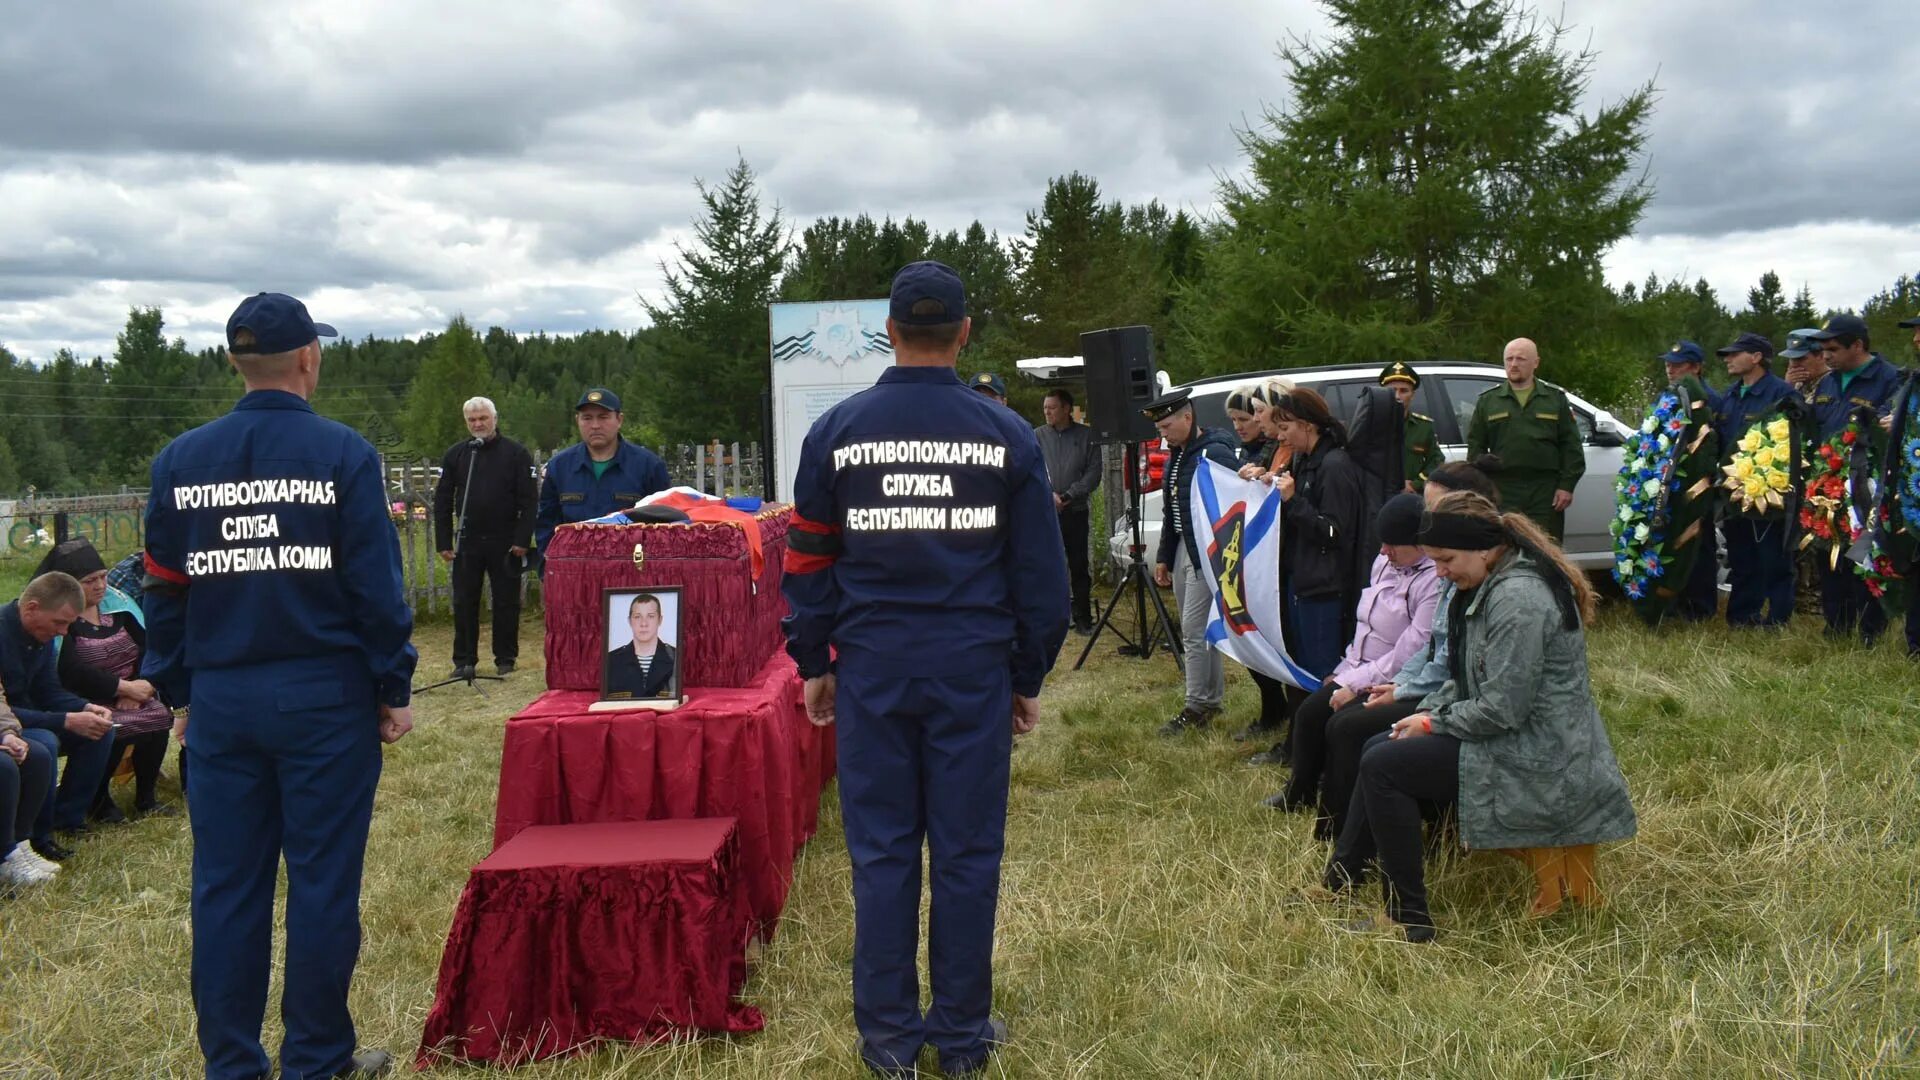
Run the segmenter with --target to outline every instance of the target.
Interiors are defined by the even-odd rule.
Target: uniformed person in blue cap
[[[621,398],[610,389],[595,387],[584,392],[574,408],[582,441],[555,454],[545,465],[535,516],[535,543],[542,559],[555,529],[561,524],[585,521],[630,508],[644,498],[672,486],[665,465],[655,453],[625,440],[619,433],[623,419]]]
[[[1824,356],[1819,342],[1812,336],[1820,332],[1818,328],[1802,328],[1790,332],[1786,340],[1786,346],[1779,351],[1779,356],[1789,362],[1783,378],[1803,400],[1810,400],[1817,385],[1827,372]]]
[[[969,384],[973,390],[993,398],[1003,404],[1007,403],[1007,391],[1004,381],[997,374],[982,371],[974,375]]]
[[[1190,398],[1191,388],[1178,388],[1148,403],[1143,410],[1169,447],[1162,492],[1163,518],[1153,576],[1156,586],[1173,589],[1180,614],[1184,675],[1183,707],[1157,731],[1166,738],[1206,729],[1221,710],[1225,687],[1222,655],[1206,641],[1205,631],[1215,603],[1201,568],[1210,566],[1194,533],[1187,505],[1192,478],[1209,458],[1234,471],[1239,468],[1236,444],[1227,432],[1208,429],[1199,423]]]
[[[207,1078],[265,1078],[272,1068],[259,1039],[269,979],[276,873],[284,852],[288,886],[279,1076],[293,1080],[370,1074],[392,1064],[379,1050],[358,1055],[347,995],[360,943],[359,898],[362,868],[384,743],[410,731],[409,688],[416,657],[380,457],[355,431],[315,413],[308,402],[320,379],[320,337],[335,334],[290,296],[263,292],[242,302],[227,323],[229,358],[247,390],[229,415],[177,437],[155,457],[146,517],[145,674],[174,705],[190,705],[188,802],[194,843],[192,874],[192,992]]]
[[[1688,580],[1683,587],[1675,610],[1689,621],[1700,621],[1713,617],[1718,611],[1719,545],[1715,526],[1717,494],[1708,493],[1708,508],[1700,519],[1701,529],[1696,541],[1700,545]],[[1683,339],[1673,343],[1667,351],[1658,357],[1663,362],[1667,384],[1674,384],[1690,377],[1700,379],[1711,423],[1717,431],[1722,408],[1722,396],[1705,383],[1705,350],[1695,342]]]
[[[931,1044],[948,1076],[979,1070],[1007,1033],[991,1014],[993,942],[1013,734],[1032,730],[1039,717],[1038,694],[1066,634],[1069,615],[1065,559],[1052,496],[1035,435],[1016,414],[968,388],[953,368],[969,331],[963,284],[951,268],[928,260],[903,266],[893,280],[887,326],[896,361],[874,386],[834,406],[811,426],[799,456],[785,580],[787,648],[806,680],[806,709],[815,723],[838,723],[839,786],[854,894],[853,1000],[864,1063],[879,1075],[912,1076],[923,1046]],[[932,901],[928,934],[931,1000],[921,1011],[917,968],[923,841],[930,866]]]
[[[1816,386],[1810,400],[1816,445],[1842,432],[1857,416],[1869,447],[1869,458],[1878,468],[1895,392],[1902,381],[1900,372],[1872,349],[1867,324],[1857,315],[1843,314],[1832,317],[1810,336],[1822,349],[1828,370]],[[1888,617],[1848,558],[1822,563],[1820,596],[1828,636],[1849,637],[1857,624],[1864,643],[1873,644],[1885,628]]]
[[[1785,626],[1791,617],[1794,601],[1793,528],[1783,509],[1760,513],[1747,512],[1728,503],[1723,528],[1726,541],[1729,591],[1726,614],[1730,626]],[[1732,384],[1722,396],[1719,422],[1722,466],[1730,463],[1740,440],[1753,425],[1785,414],[1783,410],[1800,407],[1792,386],[1769,370],[1775,349],[1768,338],[1751,332],[1741,334],[1734,342],[1717,350],[1727,369]]]

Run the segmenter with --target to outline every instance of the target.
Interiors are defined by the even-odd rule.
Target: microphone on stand
[[[485,444],[485,438],[476,436],[468,442],[469,447],[476,449],[482,448]]]

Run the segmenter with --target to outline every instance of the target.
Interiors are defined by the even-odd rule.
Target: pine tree
[[[450,446],[469,437],[464,421],[463,404],[473,396],[491,396],[494,384],[485,349],[464,316],[456,316],[435,340],[431,351],[421,366],[408,392],[399,430],[411,452],[438,462]]]
[[[678,268],[665,266],[665,299],[645,306],[658,332],[626,388],[628,418],[656,428],[665,437],[674,441],[753,440],[762,432],[761,396],[770,363],[767,308],[792,246],[779,207],[763,214],[753,172],[742,158],[717,187],[695,182],[706,216],[694,223],[694,244],[676,246]]]
[[[1224,215],[1198,285],[1184,290],[1178,316],[1184,339],[1210,370],[1440,355],[1491,357],[1506,339],[1523,334],[1538,339],[1545,354],[1604,323],[1614,302],[1601,274],[1601,256],[1633,229],[1650,193],[1630,172],[1642,147],[1653,88],[1644,86],[1589,115],[1580,111],[1595,56],[1565,49],[1562,28],[1542,25],[1508,0],[1322,0],[1335,32],[1326,46],[1297,41],[1283,49],[1293,100],[1241,136],[1248,173],[1221,186]],[[1562,381],[1571,374],[1556,364],[1551,376]]]

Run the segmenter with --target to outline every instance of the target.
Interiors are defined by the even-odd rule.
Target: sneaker
[[[17,845],[0,863],[0,883],[15,886],[31,886],[44,884],[53,880],[56,874],[52,871],[39,869],[36,864],[32,864],[21,857],[21,852],[25,851],[31,854],[31,849]]]
[[[23,843],[16,846],[12,856],[30,867],[52,874],[56,874],[62,869],[61,864],[46,859],[33,850],[30,844]]]
[[[1190,706],[1183,709],[1159,729],[1158,733],[1161,737],[1172,738],[1189,731],[1202,731],[1208,728],[1214,715],[1218,713],[1218,709],[1197,708]]]

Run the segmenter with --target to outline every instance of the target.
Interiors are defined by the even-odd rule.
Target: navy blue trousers
[[[192,992],[208,1080],[266,1077],[271,1069],[260,1039],[268,985],[276,876],[283,853],[288,874],[280,1076],[291,1080],[330,1077],[349,1067],[356,1040],[347,994],[360,943],[359,896],[364,855],[381,758],[374,687],[362,661],[342,656],[195,672],[187,749],[193,780],[187,791],[194,845],[192,872]]]
[[[952,1074],[975,1067],[987,1057],[992,984],[991,964],[1008,791],[1011,747],[1011,686],[1007,669],[954,678],[863,677],[842,662],[836,699],[839,791],[851,864],[855,915],[853,974],[854,1011],[867,1064],[887,1072],[911,1069],[924,1043],[934,1044],[944,1070]],[[931,1003],[922,1014],[917,963],[923,843],[931,877],[931,904],[928,935]]]
[[[1795,597],[1795,560],[1787,545],[1788,526],[1784,520],[1769,521],[1750,517],[1729,517],[1725,523],[1730,592],[1727,607],[1727,622],[1733,626],[1785,626],[1792,615]]]
[[[24,761],[16,762],[10,754],[0,751],[0,857],[4,857],[17,843],[28,839],[34,822],[52,785],[55,770],[54,757],[40,740],[27,740],[28,754]]]
[[[1718,585],[1719,557],[1717,535],[1709,518],[1701,523],[1703,527],[1696,541],[1699,547],[1688,582],[1684,586],[1677,609],[1682,616],[1692,622],[1710,618],[1717,613],[1719,604]]]
[[[44,748],[56,762],[57,778],[47,790],[31,829],[33,839],[45,841],[52,838],[55,829],[72,830],[82,828],[101,782],[105,779],[115,739],[112,731],[92,740],[71,733],[40,728],[26,728],[22,737]],[[65,769],[58,769],[57,760],[63,753],[67,758]]]

